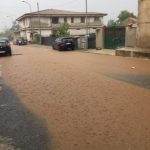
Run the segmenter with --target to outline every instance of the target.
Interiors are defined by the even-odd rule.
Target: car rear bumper
[[[7,53],[9,51],[6,49],[0,49],[0,53]]]
[[[59,48],[66,49],[73,49],[75,47],[72,45],[62,45],[58,47],[61,47]]]
[[[1,48],[0,49],[0,54],[11,54],[11,49]]]

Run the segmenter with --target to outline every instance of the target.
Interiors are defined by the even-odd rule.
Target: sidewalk
[[[133,48],[125,47],[127,48],[114,49],[103,49],[99,50],[95,49],[75,49],[75,51],[89,53],[93,54],[106,55],[116,56],[131,57],[135,57],[146,58],[150,58],[150,55],[149,50],[145,50],[145,51],[141,49]],[[42,47],[50,49],[52,49],[52,47],[51,46],[41,45],[33,44],[29,46],[39,47]]]
[[[137,57],[150,58],[150,50],[149,49],[135,48],[128,47],[124,47],[124,48],[117,49],[116,52],[116,56],[132,57]]]
[[[89,53],[97,54],[106,55],[110,55],[115,56],[115,54],[116,50],[108,49],[100,49],[102,50],[90,49],[86,50],[82,49],[84,50],[80,50],[78,51]]]
[[[99,50],[93,49],[83,50],[85,49],[79,51],[90,53],[96,54],[107,55],[117,56],[130,57],[145,58],[150,58],[150,54],[149,49],[143,49],[145,50],[137,48],[132,48],[124,47],[126,48],[115,49],[117,50],[111,49],[105,49]]]
[[[75,51],[77,51],[89,53],[97,54],[106,55],[110,55],[115,56],[115,54],[116,50],[110,49],[103,49],[99,50],[93,49],[75,49]],[[51,46],[41,45],[35,44],[31,44],[28,46],[40,47],[49,48],[47,49],[52,49],[52,47]]]

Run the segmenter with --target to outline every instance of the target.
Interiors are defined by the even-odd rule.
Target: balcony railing
[[[26,27],[25,26],[22,28],[50,28],[48,29],[59,27],[61,23],[57,24],[53,24],[53,23],[50,24],[41,22],[39,25],[39,22],[34,21],[34,23],[33,21],[31,25]],[[85,28],[86,24],[84,23],[70,23],[69,26],[70,24],[70,28]],[[98,27],[102,25],[101,21],[96,21],[94,22],[90,22],[88,23],[88,27],[95,28],[93,27]]]

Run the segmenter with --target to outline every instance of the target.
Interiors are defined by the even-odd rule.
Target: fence
[[[56,38],[57,37],[53,37],[52,36],[48,37],[42,37],[41,42],[42,45],[47,45],[51,46],[54,41]]]

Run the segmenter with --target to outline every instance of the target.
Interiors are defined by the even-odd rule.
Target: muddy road
[[[17,96],[15,92],[6,85],[5,84],[5,83],[1,81],[1,87],[2,87],[0,95],[0,146],[0,150],[43,150],[41,149],[47,150],[51,149],[50,146],[50,136],[48,135],[48,131],[44,124],[32,113],[28,109],[28,108],[23,105],[20,100]]]
[[[34,46],[13,46],[13,57],[0,57],[0,62],[2,74],[1,81],[2,81],[1,88],[0,102],[2,107],[5,107],[4,98],[6,99],[10,106],[15,104],[15,114],[10,112],[14,110],[9,109],[10,115],[4,116],[8,113],[0,108],[0,114],[3,110],[3,115],[1,115],[0,127],[4,127],[0,129],[0,137],[7,137],[13,139],[15,147],[19,148],[22,150],[32,150],[37,149],[32,145],[40,144],[38,150],[124,150],[150,150],[150,68],[150,60],[133,58],[126,58],[113,56],[99,55],[79,52],[75,51],[61,52],[52,50],[49,48]],[[15,128],[18,132],[14,132],[11,124],[15,124]],[[20,119],[23,126],[23,130],[21,129],[19,121]],[[8,119],[7,129],[3,126]],[[32,127],[33,131],[28,129],[28,127]],[[28,138],[22,138],[26,134]],[[46,147],[41,148],[43,143]],[[37,139],[35,135],[40,135]],[[12,92],[13,96],[8,95]],[[33,136],[33,142],[30,140]],[[16,118],[12,120],[8,118]],[[30,148],[27,147],[29,143]]]

